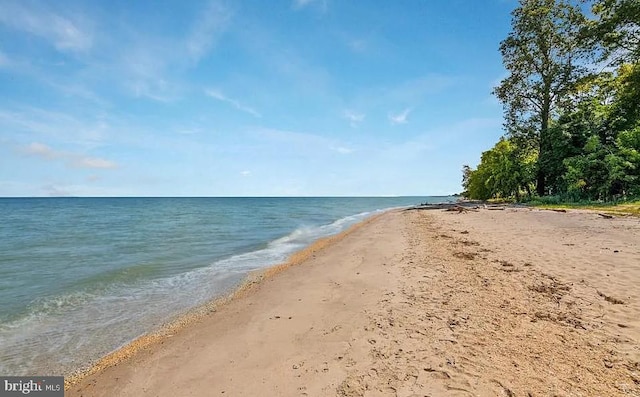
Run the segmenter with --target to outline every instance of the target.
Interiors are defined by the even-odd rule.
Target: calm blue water
[[[452,200],[446,197],[396,197],[386,198],[10,198],[0,199],[0,375],[46,375],[63,374],[83,366],[185,312],[227,292],[245,278],[248,272],[284,261],[291,254],[321,237],[337,233],[377,211],[388,208]]]

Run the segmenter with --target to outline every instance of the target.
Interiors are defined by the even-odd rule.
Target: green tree
[[[523,147],[528,146],[536,149],[543,166],[545,159],[553,149],[549,137],[549,127],[552,117],[571,99],[570,95],[576,83],[584,75],[584,69],[578,64],[580,36],[583,30],[584,18],[579,8],[564,0],[520,0],[519,6],[512,12],[512,30],[500,46],[504,65],[509,72],[508,76],[494,89],[494,93],[503,104],[505,112],[505,127],[509,136],[518,141],[518,146]],[[546,182],[547,170],[542,166],[538,166],[536,178],[536,189],[539,195],[544,195],[547,191]]]
[[[597,19],[588,22],[584,31],[585,38],[589,39],[585,48],[593,54],[592,58],[598,61],[617,68],[613,89],[615,96],[611,102],[610,129],[615,132],[633,129],[640,119],[640,0],[597,0],[592,8],[593,13]],[[610,137],[611,141],[615,140],[615,133]]]
[[[592,10],[597,19],[589,24],[587,29],[594,45],[601,50],[600,60],[607,60],[610,64],[636,63],[640,61],[640,0],[599,0],[593,5]]]
[[[544,158],[540,159],[539,167],[546,171],[547,187],[552,194],[562,195],[568,193],[569,189],[565,175],[568,170],[565,159],[582,155],[586,144],[591,136],[597,135],[604,141],[609,130],[606,126],[606,120],[608,112],[607,102],[612,97],[610,93],[610,80],[605,75],[582,82],[577,88],[572,109],[568,109],[552,122],[549,128],[549,150]],[[577,192],[572,190],[572,198],[577,198]]]
[[[621,132],[618,136],[616,143],[619,153],[619,160],[617,166],[621,173],[620,179],[622,191],[622,195],[636,196],[640,196],[640,124],[633,129]]]
[[[536,156],[530,154],[525,156],[511,140],[502,138],[493,148],[482,153],[481,161],[476,170],[471,170],[467,165],[463,170],[463,186],[469,198],[484,200],[494,197],[506,198],[511,197],[519,199],[523,189],[528,192],[532,177]]]

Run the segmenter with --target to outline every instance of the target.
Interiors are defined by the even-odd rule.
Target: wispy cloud
[[[89,184],[69,184],[62,181],[58,181],[50,183],[46,183],[42,185],[35,187],[34,191],[35,195],[39,196],[43,195],[53,197],[66,197],[71,196],[86,197],[125,196],[131,192],[119,189],[107,188],[94,184],[94,181],[88,180]]]
[[[414,109],[410,108],[407,108],[401,112],[396,114],[390,113],[388,117],[391,123],[396,125],[399,124],[406,124],[408,121],[408,117],[411,112]]]
[[[350,154],[354,152],[354,149],[349,148],[341,146],[337,146],[339,147],[331,147],[330,149],[337,152],[341,154]]]
[[[9,111],[0,110],[0,127],[15,137],[40,137],[35,139],[49,141],[53,140],[82,145],[86,147],[94,147],[103,143],[107,137],[110,127],[106,120],[101,117],[94,119],[87,119],[78,117],[65,113],[38,108],[28,107],[22,107],[17,109]]]
[[[253,132],[261,139],[269,143],[264,149],[277,151],[279,155],[287,155],[314,157],[327,155],[335,152],[346,155],[356,151],[348,146],[349,144],[341,140],[329,138],[325,136],[311,133],[299,132],[271,129],[259,129]]]
[[[404,105],[420,103],[439,94],[460,83],[460,78],[453,75],[449,75],[435,74],[431,73],[417,78],[409,79],[390,85],[374,86],[369,89],[363,90],[356,99],[358,103],[369,104],[375,104],[379,106],[385,106],[389,104],[397,104]]]
[[[317,0],[294,0],[293,2],[293,6],[296,8],[301,8],[306,6],[312,3]]]
[[[47,184],[41,188],[47,196],[56,197],[65,197],[70,196],[72,195],[71,191],[64,187],[59,186],[54,184]]]
[[[127,29],[121,29],[116,37],[117,42],[112,42],[104,51],[112,56],[96,69],[104,68],[119,78],[116,84],[123,85],[125,90],[136,97],[150,99],[157,102],[168,103],[183,99],[193,88],[188,84],[186,75],[188,71],[199,67],[199,62],[209,54],[223,35],[230,27],[233,17],[233,11],[221,0],[211,0],[203,6],[197,8],[195,16],[187,25],[187,33],[179,36],[171,35],[151,35],[132,24],[125,25]]]
[[[351,110],[345,110],[342,116],[348,120],[351,127],[356,128],[365,118],[365,114],[356,112]]]
[[[183,135],[189,135],[198,134],[202,132],[202,129],[198,128],[183,128],[175,130],[177,133]]]
[[[365,51],[367,49],[368,45],[367,41],[366,41],[362,39],[352,39],[347,42],[347,45],[352,51],[360,53]]]
[[[323,136],[309,133],[282,130],[267,128],[260,128],[253,132],[260,138],[275,143],[281,144],[295,148],[296,150],[301,149],[309,149],[317,152],[317,147],[330,146],[331,142]]]
[[[112,161],[100,158],[87,156],[83,154],[81,154],[55,150],[45,144],[37,142],[34,142],[23,148],[23,152],[28,155],[34,156],[49,161],[63,161],[68,167],[77,168],[104,169],[110,169],[117,168],[117,164]]]
[[[250,114],[255,117],[259,118],[263,116],[257,111],[250,107],[243,104],[239,101],[233,98],[231,98],[225,95],[220,91],[216,89],[208,89],[204,91],[206,95],[217,100],[227,103],[231,105],[238,110]]]
[[[292,5],[294,9],[301,9],[312,5],[316,5],[320,7],[321,12],[324,13],[326,12],[328,7],[327,0],[293,0],[293,1]]]
[[[106,66],[118,75],[122,76],[122,83],[128,91],[137,97],[144,97],[160,102],[170,102],[178,98],[180,89],[172,80],[172,76],[178,68],[178,62],[175,55],[180,53],[180,47],[172,41],[141,36],[135,38],[134,43],[123,48],[122,52],[113,64]],[[184,49],[181,54],[184,56]]]
[[[12,29],[23,31],[41,38],[53,45],[56,49],[62,52],[84,52],[92,48],[93,40],[91,31],[85,26],[87,19],[83,16],[62,15],[42,7],[48,3],[2,2],[0,6],[0,23]]]
[[[10,61],[8,57],[1,51],[0,52],[0,67],[5,67],[9,65],[10,63]]]
[[[206,9],[200,14],[199,18],[194,25],[191,33],[187,40],[186,45],[187,50],[193,61],[198,62],[203,56],[207,54],[228,27],[232,18],[232,13],[228,8],[218,1],[211,1]]]
[[[251,175],[251,171],[247,170],[245,170],[240,172],[241,176],[246,177],[252,176]]]

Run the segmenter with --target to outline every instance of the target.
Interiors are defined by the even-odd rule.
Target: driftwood
[[[472,211],[474,212],[478,212],[477,207],[473,207],[471,208],[458,205],[445,209],[445,211],[450,212],[456,212],[460,213]]]
[[[568,212],[565,210],[567,209],[552,209],[552,211],[564,213]]]
[[[456,211],[461,212],[465,210],[477,209],[478,205],[474,202],[462,202],[460,203],[449,203],[427,204],[421,204],[417,206],[405,209],[406,211],[419,210],[435,210]],[[463,207],[463,210],[458,209]]]
[[[449,212],[453,212],[462,213],[471,211],[473,212],[477,212],[481,209],[496,210],[504,210],[508,206],[498,206],[494,205],[490,207],[483,203],[479,201],[460,201],[456,203],[445,203],[429,204],[425,203],[412,207],[406,208],[405,211],[422,210],[443,210]]]
[[[503,210],[506,208],[504,207],[486,207],[487,210]]]
[[[615,218],[611,215],[600,213],[598,213],[598,215],[606,219],[610,219]]]

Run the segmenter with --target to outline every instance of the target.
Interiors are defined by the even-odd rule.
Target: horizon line
[[[232,196],[234,195],[226,196],[0,196],[0,199],[15,199],[19,198],[30,199],[50,199],[73,198],[391,198],[414,197],[454,197],[460,195],[455,193],[453,194],[431,195],[426,194],[424,195],[316,195],[284,196]]]

